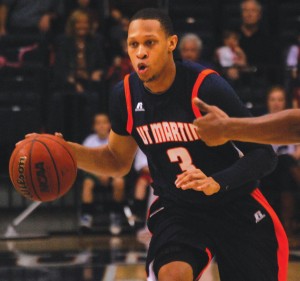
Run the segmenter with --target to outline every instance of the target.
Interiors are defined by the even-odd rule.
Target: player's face
[[[131,22],[129,26],[127,43],[128,47],[128,54],[131,60],[132,64],[140,79],[144,82],[152,82],[160,78],[164,75],[167,75],[167,66],[173,59],[172,51],[176,48],[177,36],[168,36],[162,28],[159,21],[155,20],[145,20],[139,19]]]
[[[200,55],[200,51],[198,47],[196,42],[192,40],[184,42],[184,43],[180,51],[181,58],[184,60],[188,60],[192,61],[197,62],[197,59],[198,61]]]
[[[246,25],[254,25],[258,23],[261,17],[261,13],[260,9],[255,2],[248,1],[250,2],[245,2],[242,7],[242,15],[243,23]]]
[[[97,135],[101,138],[103,138],[103,139],[108,137],[111,126],[108,116],[103,114],[100,114],[96,116],[94,122],[94,130]]]
[[[269,113],[275,113],[284,110],[286,107],[286,103],[285,94],[280,90],[276,90],[269,94],[268,101],[268,109]]]

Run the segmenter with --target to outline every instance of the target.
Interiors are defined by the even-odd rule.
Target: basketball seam
[[[70,153],[69,149],[64,146],[63,144],[56,140],[47,136],[43,135],[43,138],[46,138],[51,140],[61,145],[70,156],[72,160],[73,166],[74,164],[75,171],[77,171],[77,165],[72,154]]]
[[[56,174],[57,178],[58,186],[58,197],[60,194],[60,180],[59,175],[56,164],[52,155],[51,154],[50,150],[48,149],[47,145],[40,140],[36,139],[35,141],[41,143],[46,149],[51,158]]]
[[[37,194],[34,183],[32,176],[31,158],[32,151],[34,143],[37,140],[33,139],[31,145],[31,147],[29,153],[29,167],[31,182],[33,189],[34,192],[37,197],[40,201],[42,201],[38,194]]]

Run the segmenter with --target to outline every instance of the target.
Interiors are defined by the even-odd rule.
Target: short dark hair
[[[168,14],[164,11],[159,9],[153,8],[146,8],[141,10],[140,10],[132,16],[131,20],[130,18],[130,23],[135,20],[141,19],[144,20],[155,20],[159,21],[167,36],[174,35],[174,30],[172,21]]]

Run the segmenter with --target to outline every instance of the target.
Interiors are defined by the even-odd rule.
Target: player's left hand
[[[182,190],[192,189],[196,191],[201,191],[208,196],[216,193],[220,190],[220,186],[212,177],[208,177],[199,169],[193,169],[180,174],[175,182],[176,187],[179,188],[184,189]]]

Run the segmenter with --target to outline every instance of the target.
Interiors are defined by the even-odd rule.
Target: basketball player
[[[193,103],[198,106],[200,110],[207,113],[205,117],[196,119],[193,124],[197,126],[198,132],[205,143],[210,146],[216,146],[221,145],[231,140],[269,144],[281,144],[300,143],[300,109],[292,109],[286,110],[276,113],[254,118],[229,118],[228,115],[219,108],[215,106],[211,106],[196,98]]]
[[[129,171],[138,145],[147,156],[155,193],[160,198],[152,204],[149,214],[148,225],[153,235],[151,240],[147,258],[148,281],[160,280],[185,281],[198,280],[212,257],[217,256],[221,281],[236,281],[257,280],[264,281],[286,280],[288,259],[288,245],[286,235],[276,215],[257,188],[257,179],[272,171],[276,163],[276,157],[270,146],[245,143],[228,144],[215,148],[210,148],[201,140],[192,122],[202,114],[192,102],[192,98],[201,97],[204,101],[219,106],[230,116],[245,117],[249,115],[229,85],[216,73],[199,65],[189,62],[174,62],[173,53],[177,43],[177,38],[174,34],[170,18],[162,11],[155,9],[145,9],[136,13],[130,21],[128,36],[128,52],[135,71],[116,86],[110,102],[112,127],[108,145],[101,148],[87,148],[75,143],[70,143],[78,162],[78,166],[87,171],[112,176],[122,176]]]

